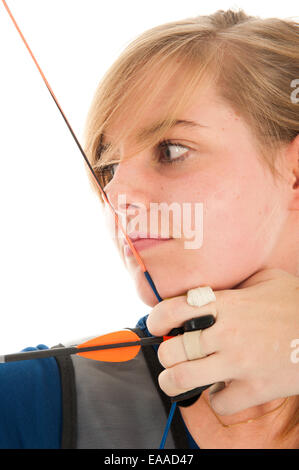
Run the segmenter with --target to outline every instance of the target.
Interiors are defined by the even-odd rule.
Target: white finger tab
[[[192,306],[195,306],[200,307],[205,305],[211,302],[216,301],[216,297],[211,287],[207,286],[205,287],[200,287],[193,289],[189,290],[187,293],[187,303]]]

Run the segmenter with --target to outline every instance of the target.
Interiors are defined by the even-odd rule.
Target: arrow
[[[58,357],[75,354],[87,358],[99,361],[108,362],[125,362],[131,360],[136,357],[142,346],[150,346],[159,344],[174,336],[140,338],[133,330],[121,330],[93,338],[79,345],[75,345],[68,347],[59,347],[45,350],[29,351],[4,355],[0,356],[0,363],[4,363],[20,361],[53,357]]]
[[[206,329],[214,324],[215,320],[213,315],[209,314],[197,318],[193,318],[185,322],[182,327],[173,328],[167,335],[159,337],[153,336],[144,338],[140,338],[137,333],[129,329],[125,329],[99,336],[91,339],[79,345],[75,345],[68,347],[56,347],[51,349],[19,352],[0,356],[0,363],[12,362],[26,360],[45,358],[69,355],[75,354],[87,358],[99,361],[110,362],[126,362],[136,357],[141,347],[157,345],[180,334],[191,331]]]

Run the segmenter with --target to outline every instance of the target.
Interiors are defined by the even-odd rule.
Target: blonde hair
[[[102,78],[95,93],[87,118],[85,130],[85,152],[103,186],[111,179],[107,165],[120,160],[116,158],[121,141],[134,138],[134,155],[161,140],[187,107],[200,86],[208,83],[214,87],[216,93],[242,117],[249,126],[261,158],[275,176],[279,174],[276,164],[282,146],[290,143],[299,133],[298,105],[291,101],[292,81],[299,78],[299,23],[291,19],[261,18],[247,15],[243,10],[236,11],[230,10],[219,10],[210,15],[193,17],[160,25],[147,30],[128,45]],[[155,109],[155,122],[151,131],[140,131],[143,114],[170,84],[175,84],[175,92],[160,109]],[[103,144],[103,138],[111,126],[119,122],[117,138],[108,146]],[[299,406],[286,430],[286,433],[299,423]]]

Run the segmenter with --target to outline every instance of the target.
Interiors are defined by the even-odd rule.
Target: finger
[[[217,343],[216,336],[211,328],[208,329],[186,333],[170,339],[160,344],[158,351],[158,358],[163,367],[168,368],[173,366],[179,363],[184,362],[189,360],[187,353],[186,347],[186,343],[184,339],[186,335],[197,335],[200,333],[198,340],[198,353],[197,357],[195,352],[196,359],[200,357],[200,353],[206,356],[215,352],[218,351],[216,344]]]
[[[155,306],[150,313],[147,319],[147,327],[151,334],[157,336],[166,335],[173,328],[182,326],[184,322],[192,318],[210,314],[217,316],[218,306],[218,299],[221,296],[215,291],[216,302],[211,302],[208,304],[201,307],[192,306],[187,303],[187,296],[181,296],[165,300]]]
[[[202,359],[180,363],[170,368],[164,370],[158,377],[160,387],[167,395],[172,396],[180,394],[197,387],[202,386],[220,381],[225,381],[230,380],[230,374],[231,372],[228,367],[223,364],[223,360],[221,358],[221,353],[214,353],[207,357]]]
[[[185,350],[182,339],[182,335],[178,335],[180,336],[165,341],[159,345],[158,352],[158,357],[159,361],[164,368],[169,368],[176,364],[187,361],[187,359]]]
[[[256,394],[254,389],[248,382],[239,380],[233,380],[231,383],[219,391],[217,391],[217,387],[215,387],[215,393],[212,386],[209,391],[209,395],[210,405],[217,414],[222,415],[230,415],[263,403],[267,401],[267,399],[263,400],[262,396]]]

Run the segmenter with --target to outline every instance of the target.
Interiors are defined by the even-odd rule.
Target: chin
[[[137,277],[135,272],[134,280],[138,296],[147,306],[153,307],[159,303],[157,298],[147,280],[143,272],[139,271]],[[165,282],[161,281],[155,282],[156,288],[163,301],[164,299],[186,294],[186,291],[175,286],[173,282],[170,281],[170,279],[165,277]]]
[[[147,305],[151,307],[153,307],[159,303],[158,299],[157,298],[145,277],[144,273],[140,271],[140,276],[138,276],[138,279],[135,279],[137,293],[140,299]],[[158,291],[161,297],[162,297],[161,293]]]

